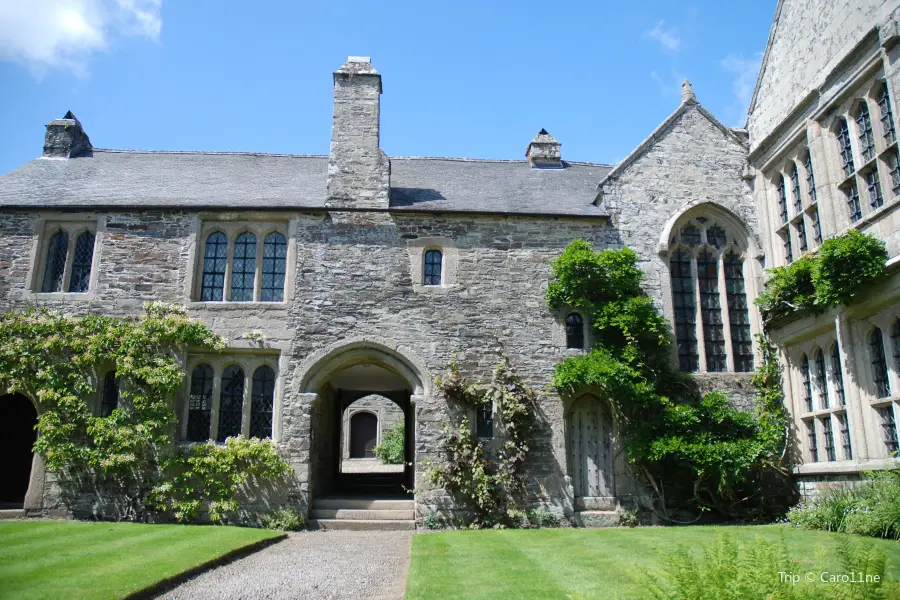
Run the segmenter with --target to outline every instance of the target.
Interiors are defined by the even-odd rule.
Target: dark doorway
[[[374,450],[377,443],[378,420],[376,416],[368,412],[360,412],[353,415],[350,420],[350,458],[374,458],[375,454]]]
[[[0,395],[0,454],[2,458],[0,472],[0,508],[22,508],[30,480],[33,455],[33,447],[36,437],[37,412],[29,399],[19,394]]]

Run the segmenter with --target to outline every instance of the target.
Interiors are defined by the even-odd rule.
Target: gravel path
[[[372,532],[334,531],[295,533],[283,541],[247,557],[200,575],[159,597],[172,600],[278,600],[375,598],[382,600],[401,599],[404,591],[413,532],[376,531]]]

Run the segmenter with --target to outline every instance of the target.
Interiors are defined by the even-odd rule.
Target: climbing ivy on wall
[[[448,424],[442,429],[439,447],[443,459],[440,463],[430,465],[427,475],[431,482],[442,486],[463,506],[471,511],[471,523],[474,527],[519,526],[526,516],[523,504],[526,484],[525,469],[530,450],[529,439],[533,427],[536,398],[535,392],[514,372],[505,358],[496,366],[491,382],[486,384],[472,383],[462,376],[457,364],[451,364],[449,373],[437,382],[441,391],[457,412],[467,413],[479,407],[493,407],[498,418],[493,425],[500,447],[495,449],[487,448],[483,440],[477,438],[467,417],[463,415],[455,425]]]
[[[273,479],[286,477],[292,471],[268,440],[231,440],[224,446],[200,444],[182,448],[174,443],[176,417],[171,403],[185,376],[178,355],[187,348],[214,351],[222,349],[224,342],[207,327],[186,317],[185,310],[161,303],[148,303],[141,318],[127,319],[94,315],[74,317],[36,307],[0,315],[0,390],[26,393],[39,403],[36,450],[42,454],[49,469],[60,472],[62,481],[71,481],[76,485],[97,484],[110,496],[120,519],[147,519],[157,510],[173,514],[181,521],[195,520],[205,509],[212,520],[222,520],[226,511],[237,510],[236,491],[249,475]],[[120,389],[119,405],[108,417],[95,416],[92,410],[98,382],[105,371],[115,369]]]
[[[574,306],[589,314],[596,343],[587,354],[569,358],[555,367],[553,384],[562,394],[575,394],[584,389],[593,389],[610,403],[623,436],[626,455],[634,475],[654,493],[657,511],[663,518],[672,519],[668,509],[674,507],[715,511],[727,517],[744,517],[755,512],[778,510],[788,470],[784,462],[787,417],[780,402],[780,380],[770,354],[755,381],[757,385],[757,406],[754,413],[735,409],[724,394],[717,392],[701,395],[691,377],[676,371],[672,365],[672,341],[669,325],[640,287],[644,275],[637,263],[638,255],[628,248],[595,252],[585,240],[574,240],[552,264],[552,277],[546,294],[548,305],[555,310]]]

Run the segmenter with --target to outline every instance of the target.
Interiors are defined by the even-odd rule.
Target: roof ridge
[[[439,160],[459,162],[474,162],[497,163],[518,163],[527,164],[528,161],[524,159],[489,159],[475,158],[453,157],[425,156],[388,156],[392,160]],[[603,163],[598,163],[583,161],[577,161],[562,159],[564,163],[575,165],[583,165],[605,167],[613,167],[614,165]]]
[[[191,150],[154,150],[120,149],[98,148],[94,147],[93,152],[132,154],[159,154],[192,155],[227,155],[250,156],[263,156],[301,158],[327,158],[329,155],[321,154],[302,154],[274,153],[247,151],[213,151]]]

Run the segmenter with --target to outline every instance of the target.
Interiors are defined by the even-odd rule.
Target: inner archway
[[[310,473],[310,492],[313,497],[340,496],[364,496],[378,498],[409,498],[415,485],[414,415],[413,396],[422,393],[422,385],[416,369],[399,354],[382,346],[365,344],[346,347],[327,354],[305,373],[300,385],[308,392],[316,395],[311,415]],[[397,456],[389,461],[376,456],[375,449],[385,442],[390,442]]]
[[[0,412],[3,416],[0,420],[0,454],[3,458],[3,469],[0,478],[0,509],[19,509],[23,507],[25,498],[30,482],[33,458],[33,447],[37,434],[35,428],[37,421],[37,413],[33,404],[28,398],[20,394],[7,394],[0,397]]]

